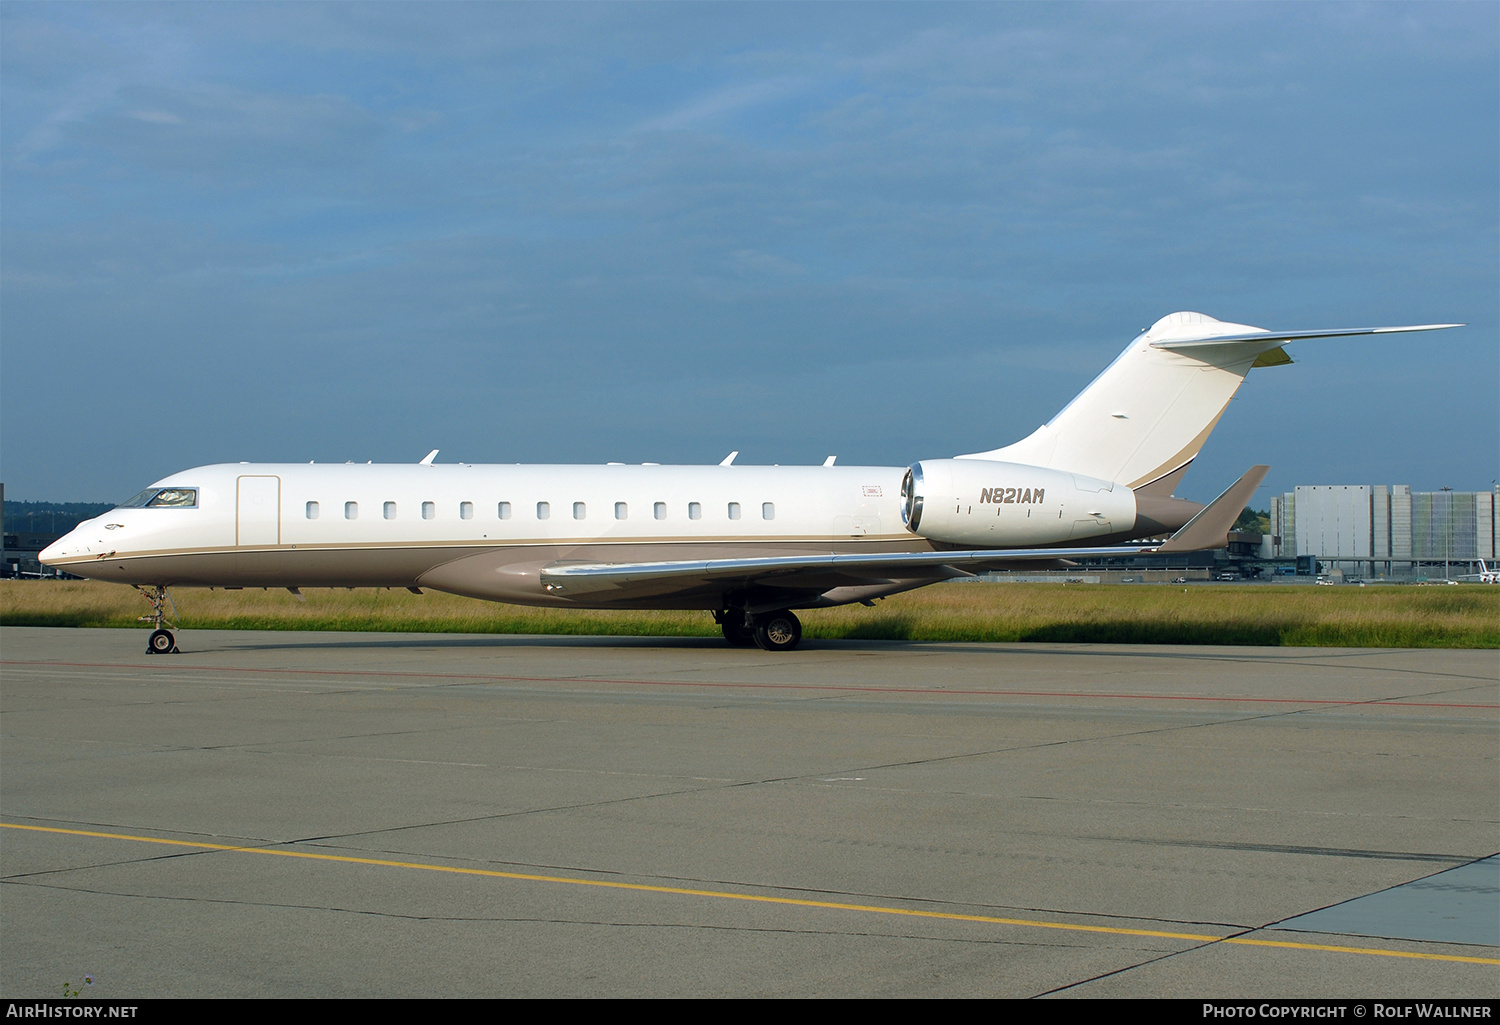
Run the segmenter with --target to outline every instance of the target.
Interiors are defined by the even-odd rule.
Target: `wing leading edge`
[[[1135,555],[1152,552],[1151,546],[1121,546],[1104,548],[985,550],[911,553],[829,554],[720,560],[617,564],[556,564],[541,570],[541,581],[549,592],[565,597],[597,597],[612,591],[677,590],[677,585],[685,589],[712,584],[740,586],[829,587],[893,582],[916,575],[940,578],[968,575],[1005,562],[1069,559],[1074,557]]]
[[[540,580],[548,592],[561,597],[594,600],[610,596],[624,598],[714,587],[735,588],[764,587],[817,591],[882,584],[898,584],[917,576],[934,580],[970,575],[1010,563],[1049,561],[1099,557],[1114,558],[1146,554],[1203,550],[1225,547],[1228,531],[1270,468],[1262,464],[1253,467],[1163,544],[1098,547],[965,550],[941,552],[846,554],[835,553],[719,560],[646,562],[622,564],[554,564],[541,569]]]

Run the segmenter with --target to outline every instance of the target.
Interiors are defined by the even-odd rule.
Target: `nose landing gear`
[[[155,628],[148,638],[147,654],[153,655],[179,653],[173,633],[166,626],[175,626],[176,611],[175,605],[165,587],[157,585],[147,588],[136,587],[150,604],[152,609],[152,614],[139,617],[140,621],[153,623]],[[168,617],[167,608],[170,604],[172,612],[171,618]]]

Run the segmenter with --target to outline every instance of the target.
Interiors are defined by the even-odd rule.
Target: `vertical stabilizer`
[[[1050,421],[1027,438],[1003,448],[956,457],[1005,461],[1061,469],[1138,488],[1171,476],[1168,491],[1202,447],[1251,367],[1290,363],[1281,345],[1297,339],[1426,330],[1461,325],[1436,325],[1278,332],[1220,321],[1200,313],[1180,312],[1163,317],[1135,339],[1107,369]]]

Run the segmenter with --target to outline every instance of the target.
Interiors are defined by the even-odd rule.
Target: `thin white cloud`
[[[62,143],[68,126],[81,123],[98,111],[114,104],[121,83],[116,77],[108,75],[95,75],[79,80],[45,116],[41,122],[25,134],[14,151],[16,161],[25,166]]]
[[[732,253],[731,258],[734,268],[748,273],[785,275],[805,273],[805,268],[798,263],[776,255],[749,249],[741,249]]]
[[[183,119],[177,115],[168,111],[156,110],[135,110],[128,112],[128,116],[137,120],[158,124],[184,124]]]
[[[639,127],[647,131],[677,131],[690,129],[740,111],[781,101],[803,92],[811,86],[811,79],[799,76],[779,76],[720,89],[698,98],[668,113],[646,121]]]

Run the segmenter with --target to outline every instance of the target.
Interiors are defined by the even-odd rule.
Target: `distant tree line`
[[[1247,507],[1240,515],[1232,528],[1233,531],[1264,535],[1270,532],[1270,521],[1269,510],[1257,511]]]
[[[7,499],[4,504],[4,526],[6,533],[26,533],[59,534],[68,532],[83,521],[97,516],[115,507],[116,503],[64,503],[17,501]]]

